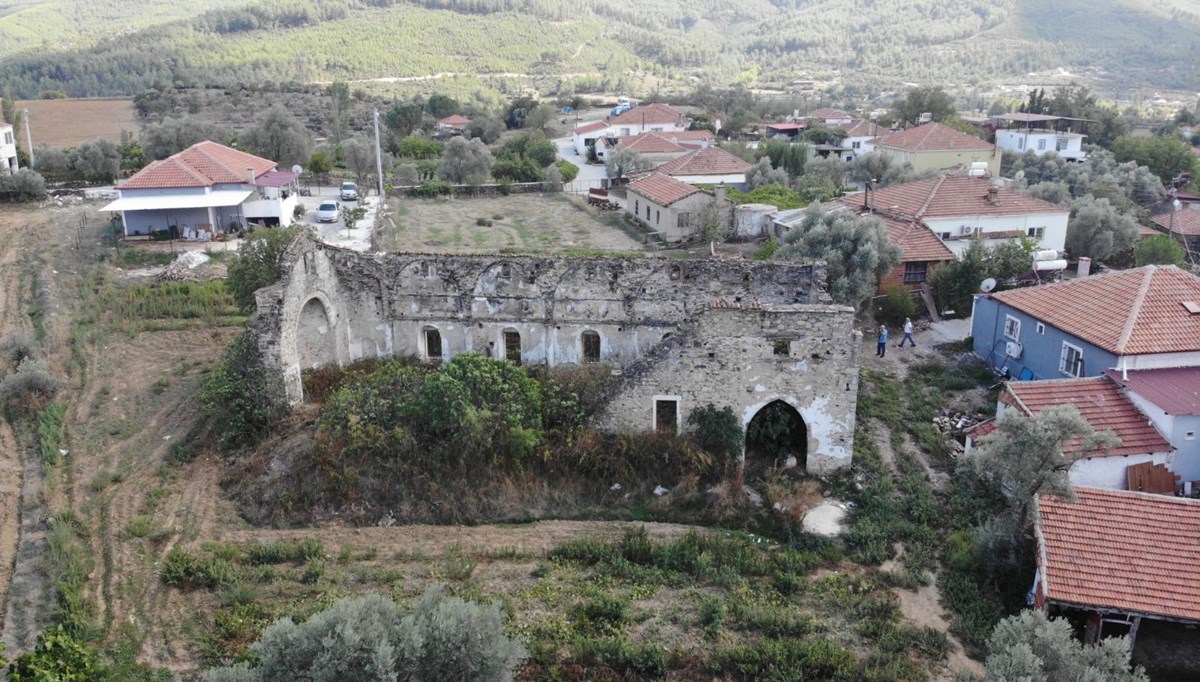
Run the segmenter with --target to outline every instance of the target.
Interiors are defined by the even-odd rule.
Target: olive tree
[[[284,168],[305,163],[310,159],[311,135],[301,122],[286,109],[279,105],[270,108],[256,126],[242,133],[242,142],[252,153],[275,162]]]
[[[1148,682],[1149,678],[1140,667],[1131,669],[1130,660],[1133,642],[1127,637],[1108,637],[1093,645],[1084,644],[1074,636],[1072,625],[1065,619],[1051,619],[1039,610],[1028,610],[1004,619],[997,624],[988,642],[989,653],[986,660],[986,681],[991,682],[1090,682],[1101,680],[1108,682]]]
[[[808,209],[802,222],[784,237],[784,243],[774,255],[775,260],[824,260],[827,265],[827,280],[831,297],[838,303],[860,307],[874,295],[880,278],[885,275],[899,262],[901,255],[900,247],[890,241],[886,227],[879,219],[872,216],[860,216],[847,209],[827,210],[818,204]]]
[[[1130,250],[1138,237],[1138,227],[1134,218],[1119,211],[1108,199],[1085,196],[1075,201],[1072,206],[1066,238],[1066,249],[1075,257],[1089,257],[1098,261],[1103,261]]]
[[[485,183],[489,176],[495,158],[479,138],[468,139],[456,136],[447,143],[436,173],[440,179],[457,184],[468,184],[475,185]]]

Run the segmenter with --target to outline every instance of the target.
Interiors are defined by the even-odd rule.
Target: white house
[[[1200,488],[1200,367],[1192,366],[1124,371],[1108,370],[1106,376],[1124,388],[1127,396],[1167,438],[1175,449],[1175,457],[1172,468],[1185,487]]]
[[[596,157],[601,160],[606,159],[608,150],[625,149],[638,154],[642,158],[653,163],[662,163],[684,155],[691,151],[715,145],[715,135],[707,130],[661,133],[646,133],[639,135],[620,138],[599,138],[595,144]]]
[[[276,171],[276,162],[205,140],[163,160],[153,162],[116,187],[121,197],[105,206],[101,211],[122,213],[125,236],[144,236],[171,229],[177,238],[204,239],[223,231],[231,225],[258,222],[267,225],[290,226],[297,201],[294,185],[296,174]]]
[[[13,125],[4,123],[0,123],[0,173],[5,173],[9,174],[14,173],[19,169],[15,135]]]
[[[1125,393],[1117,383],[1104,376],[1090,378],[1007,382],[998,400],[996,421],[1002,420],[1010,410],[1023,416],[1034,416],[1048,408],[1072,405],[1096,431],[1111,431],[1117,441],[1114,447],[1097,451],[1083,451],[1081,442],[1071,441],[1064,444],[1064,453],[1073,460],[1069,470],[1071,484],[1112,489],[1127,489],[1127,468],[1133,465],[1156,464],[1174,468],[1176,457],[1173,446],[1152,421]],[[971,445],[988,438],[991,430],[986,426],[970,434]]]
[[[713,146],[691,152],[658,166],[652,172],[670,176],[679,181],[691,184],[723,184],[741,189],[745,187],[747,173],[751,167],[749,163],[719,147]]]
[[[714,200],[713,196],[694,186],[659,173],[652,173],[630,183],[627,188],[627,199],[625,203],[625,211],[651,230],[658,232],[665,241],[679,241],[694,234],[697,226],[697,213]]]
[[[1021,113],[1014,113],[997,116],[998,120],[1006,122],[1012,127],[996,130],[995,137],[997,146],[1002,149],[1019,153],[1032,151],[1039,156],[1052,152],[1063,158],[1079,162],[1086,157],[1086,152],[1082,151],[1083,134],[1058,130],[1059,122],[1073,120],[1055,116]]]
[[[665,104],[655,103],[635,107],[607,121],[608,133],[607,137],[626,137],[651,132],[667,133],[685,131],[690,123],[683,113]]]
[[[435,135],[444,136],[461,135],[471,122],[468,118],[459,114],[455,114],[441,119],[435,124]]]
[[[928,227],[956,256],[960,256],[972,239],[994,240],[1028,238],[1035,242],[1038,249],[1063,251],[1070,211],[1055,204],[1025,196],[1017,192],[996,186],[986,178],[958,176],[936,178],[892,185],[869,191],[860,203],[864,203],[868,211],[902,220],[919,221]]]
[[[871,152],[871,141],[880,136],[880,129],[876,121],[870,121],[857,120],[834,127],[833,131],[841,137],[840,147],[844,149],[841,158],[848,162],[860,155]],[[889,132],[885,127],[882,132]]]
[[[589,141],[594,145],[599,139],[603,138],[608,129],[607,121],[599,121],[587,124],[575,128],[573,135],[573,144],[576,154],[587,157],[587,149]]]

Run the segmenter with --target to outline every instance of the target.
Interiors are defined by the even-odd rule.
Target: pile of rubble
[[[941,416],[937,416],[932,419],[933,424],[943,433],[953,438],[955,442],[954,449],[956,455],[963,451],[967,433],[976,426],[991,418],[975,413],[962,412],[953,410],[945,410]]]
[[[195,278],[191,270],[211,260],[205,252],[192,250],[183,252],[170,264],[166,266],[158,276],[159,281],[181,281]]]

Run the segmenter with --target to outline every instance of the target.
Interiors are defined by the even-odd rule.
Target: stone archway
[[[787,402],[777,399],[760,408],[746,426],[746,464],[748,468],[759,468],[784,466],[790,457],[795,457],[797,467],[806,471],[808,448],[808,427],[798,410]]]
[[[337,364],[336,346],[336,336],[330,315],[323,301],[319,298],[314,296],[307,301],[302,308],[297,322],[296,339],[297,353],[301,370]]]

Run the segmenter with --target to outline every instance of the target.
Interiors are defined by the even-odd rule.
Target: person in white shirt
[[[910,318],[906,318],[903,327],[903,337],[898,347],[904,347],[905,340],[909,342],[915,347],[917,345],[912,335],[913,333],[913,324]]]

